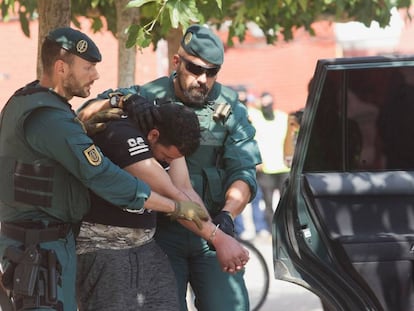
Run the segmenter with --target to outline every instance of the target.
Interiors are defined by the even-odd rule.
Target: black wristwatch
[[[109,103],[112,109],[113,108],[117,108],[119,107],[119,103],[122,97],[123,96],[119,93],[114,93],[110,95],[109,99]]]

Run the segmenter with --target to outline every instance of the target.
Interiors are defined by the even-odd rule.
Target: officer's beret
[[[202,59],[212,64],[221,66],[223,62],[224,58],[224,51],[223,44],[219,38],[208,28],[200,25],[191,25],[186,31],[181,41],[181,46],[188,54],[193,55]]]
[[[59,28],[52,31],[47,35],[47,39],[48,39],[57,43],[64,49],[71,53],[76,55],[88,61],[93,62],[101,62],[102,57],[98,48],[94,42],[85,34],[77,30],[67,27]]]

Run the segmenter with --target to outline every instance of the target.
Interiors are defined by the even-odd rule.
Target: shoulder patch
[[[91,165],[96,166],[100,165],[102,162],[102,158],[101,154],[98,150],[94,144],[93,144],[86,149],[83,152],[86,158]]]

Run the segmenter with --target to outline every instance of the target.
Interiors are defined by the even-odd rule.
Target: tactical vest
[[[17,91],[10,99],[2,111],[0,125],[0,213],[2,221],[9,221],[47,219],[51,221],[59,221],[75,223],[79,221],[89,208],[89,200],[88,189],[63,167],[58,163],[38,153],[32,149],[25,139],[24,132],[24,121],[30,113],[39,108],[50,107],[64,111],[76,117],[67,101],[56,93],[50,90],[36,86],[36,81]]]
[[[223,166],[222,159],[223,147],[228,135],[228,124],[230,117],[229,115],[217,116],[217,112],[220,108],[219,104],[227,104],[229,109],[229,114],[231,114],[232,108],[237,101],[237,94],[219,83],[215,83],[208,100],[203,108],[193,108],[199,119],[201,130],[201,137],[200,146],[195,153],[186,158],[192,184],[195,190],[203,200],[206,206],[213,215],[219,211],[224,206],[225,184],[226,175]],[[139,93],[150,100],[157,100],[164,101],[167,99],[182,104],[175,96],[172,82],[172,78],[164,77],[141,86]]]

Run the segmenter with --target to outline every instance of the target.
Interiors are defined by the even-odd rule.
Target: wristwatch
[[[118,108],[119,106],[120,101],[122,97],[123,96],[119,93],[111,93],[109,99],[109,103],[112,109],[113,108]]]

